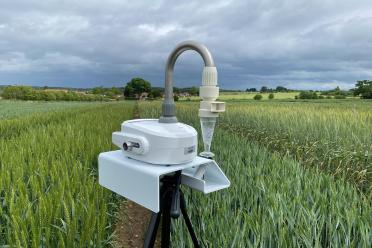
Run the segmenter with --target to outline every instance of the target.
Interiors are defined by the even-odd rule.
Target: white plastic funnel
[[[201,125],[202,135],[204,146],[204,151],[200,153],[200,156],[208,158],[212,158],[215,156],[214,155],[211,151],[211,145],[213,137],[214,130],[217,117],[200,117],[200,121]]]

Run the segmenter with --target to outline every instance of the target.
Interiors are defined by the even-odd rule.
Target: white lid
[[[122,123],[122,131],[125,132],[125,127],[136,129],[142,132],[145,132],[157,136],[165,137],[170,138],[181,138],[193,136],[197,136],[196,130],[192,127],[183,123],[160,123],[158,119],[137,119],[133,120],[126,121]]]

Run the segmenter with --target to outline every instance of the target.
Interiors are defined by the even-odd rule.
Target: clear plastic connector
[[[212,158],[215,156],[214,155],[211,151],[211,145],[213,137],[214,130],[217,117],[200,117],[200,121],[201,125],[202,135],[204,146],[204,151],[199,154],[200,156],[208,158]]]

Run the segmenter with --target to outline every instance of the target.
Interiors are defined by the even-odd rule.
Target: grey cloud
[[[186,39],[198,40],[206,44],[214,55],[219,71],[220,87],[240,89],[252,87],[284,85],[296,88],[328,88],[337,85],[347,88],[352,87],[355,81],[372,77],[372,31],[372,1],[300,1],[296,0],[278,1],[273,0],[259,1],[229,0],[211,1],[127,1],[119,0],[97,1],[58,1],[14,0],[3,3],[0,12],[0,84],[13,83],[24,83],[44,85],[65,85],[79,87],[102,85],[121,85],[134,76],[142,76],[158,86],[163,84],[164,65],[168,54],[175,44]],[[199,85],[202,59],[189,52],[182,55],[176,67],[175,82],[177,86]]]

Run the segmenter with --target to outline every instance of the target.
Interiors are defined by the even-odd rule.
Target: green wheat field
[[[204,247],[372,247],[372,102],[352,99],[338,100],[291,101],[278,99],[270,101],[236,101],[232,98],[227,104],[227,112],[222,114],[215,132],[212,149],[216,155],[216,160],[231,181],[231,188],[207,195],[184,188],[192,222]],[[56,102],[52,103],[7,101],[0,100],[0,247],[115,247],[114,225],[117,220],[118,205],[123,199],[98,185],[97,156],[101,152],[117,149],[111,144],[111,133],[120,129],[120,124],[125,120],[133,118],[133,114],[138,111],[141,118],[159,118],[161,101],[147,102],[124,101],[108,103]],[[178,120],[196,127],[200,134],[197,101],[183,101],[176,104]],[[181,221],[176,221],[172,235],[173,247],[193,247],[186,228]],[[199,137],[199,152],[202,148],[201,136]]]

